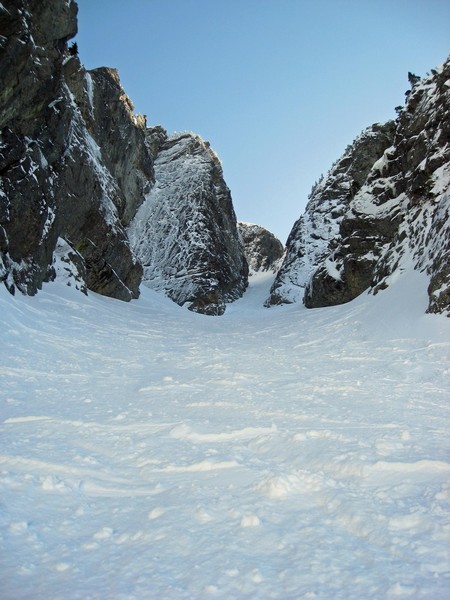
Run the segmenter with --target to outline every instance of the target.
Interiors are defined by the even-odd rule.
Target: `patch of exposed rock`
[[[262,226],[242,222],[238,222],[238,229],[244,245],[245,255],[251,272],[266,271],[271,271],[275,274],[280,266],[284,251],[283,245],[276,236]]]

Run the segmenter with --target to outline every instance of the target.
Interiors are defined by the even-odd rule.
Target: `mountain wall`
[[[238,234],[236,219],[229,190],[224,181],[220,161],[210,146],[197,135],[186,133],[169,136],[161,127],[147,130],[148,143],[154,153],[155,184],[138,209],[128,228],[128,233],[132,247],[144,269],[143,280],[144,284],[156,290],[165,292],[171,299],[195,312],[216,315],[224,313],[226,302],[231,302],[242,295],[247,285],[248,268],[242,243]]]
[[[222,315],[226,304],[241,296],[248,282],[248,261],[252,270],[276,269],[282,247],[268,232],[256,226],[237,225],[230,192],[224,180],[219,159],[206,142],[192,133],[170,135],[161,127],[147,127],[145,117],[134,114],[133,105],[121,86],[117,70],[103,67],[88,72],[79,61],[75,48],[67,43],[77,33],[77,6],[75,0],[3,0],[0,8],[0,279],[11,293],[35,294],[45,282],[64,275],[69,284],[127,301],[137,297],[142,282],[196,312]],[[288,239],[285,257],[272,287],[268,305],[303,301],[308,308],[348,302],[367,289],[374,294],[386,287],[397,272],[413,268],[428,273],[429,312],[450,312],[450,160],[450,60],[422,80],[410,75],[411,89],[396,121],[370,126],[356,139],[313,190],[304,214],[295,224]]]
[[[366,290],[376,293],[389,285],[390,278],[397,272],[412,269],[426,272],[429,277],[429,312],[446,312],[450,311],[450,165],[450,60],[422,80],[411,75],[412,88],[403,107],[398,107],[397,121],[369,127],[346,150],[344,154],[333,166],[325,178],[314,187],[304,214],[295,224],[288,238],[286,256],[272,287],[268,305],[287,303],[303,300],[307,307],[318,307],[348,302]]]
[[[81,65],[75,49],[66,43],[77,33],[77,4],[72,0],[4,0],[0,5],[0,165],[0,279],[11,292],[36,293],[43,283],[63,273],[70,284],[123,300],[138,297],[143,274],[145,283],[164,291],[174,300],[200,312],[221,314],[225,303],[241,295],[247,283],[247,268],[229,192],[224,181],[218,159],[205,143],[195,136],[163,137],[160,145],[154,129],[147,129],[145,117],[133,114],[133,104],[122,89],[116,69],[102,68],[88,71]],[[165,235],[169,228],[180,243],[180,255],[172,237]],[[155,273],[164,273],[164,283],[155,285]],[[151,223],[141,223],[144,211]]]
[[[277,237],[265,228],[259,225],[242,222],[238,222],[238,230],[244,245],[244,251],[249,266],[250,272],[267,271],[277,272],[280,266],[284,251],[283,245]]]
[[[20,0],[1,4],[1,30],[5,31],[0,64],[3,86],[0,101],[1,153],[1,253],[0,276],[10,290],[16,289],[33,295],[44,282],[53,279],[55,255],[63,252],[67,268],[74,276],[74,281],[81,281],[91,290],[125,300],[137,297],[142,270],[130,248],[122,220],[128,205],[138,201],[143,189],[152,179],[152,165],[146,154],[144,129],[136,121],[115,72],[105,69],[89,73],[82,67],[77,57],[69,52],[66,42],[77,32],[76,3],[59,0],[33,2]],[[128,180],[118,177],[118,171],[135,171],[134,154],[142,156],[137,185],[131,191]],[[135,153],[127,153],[129,144],[135,144]]]
[[[288,237],[286,254],[271,291],[270,304],[280,304],[301,301],[304,294],[304,289],[318,265],[324,262],[337,246],[340,225],[352,199],[362,186],[373,164],[392,143],[395,129],[393,121],[382,126],[376,125],[367,128],[345,151],[342,157],[334,163],[327,176],[319,181],[313,188],[305,212],[295,223]]]

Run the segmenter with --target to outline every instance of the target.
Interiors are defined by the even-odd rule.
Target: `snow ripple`
[[[243,299],[230,306],[220,320],[207,319],[180,309],[170,301],[145,289],[140,300],[127,305],[94,295],[84,296],[58,284],[47,285],[35,298],[14,297],[0,290],[0,342],[4,359],[0,365],[2,416],[0,424],[0,542],[2,594],[5,598],[130,598],[199,599],[213,596],[224,600],[242,598],[375,600],[400,597],[446,599],[450,593],[450,448],[447,423],[448,412],[450,344],[447,319],[424,314],[414,281],[401,279],[377,297],[363,297],[347,305],[312,312],[296,306],[266,310],[257,308],[271,281],[255,278]]]

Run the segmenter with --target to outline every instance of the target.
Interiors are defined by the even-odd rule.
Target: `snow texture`
[[[450,442],[449,438],[450,338],[448,318],[423,313],[427,304],[423,273],[401,273],[383,294],[361,296],[346,305],[309,311],[301,305],[262,309],[273,275],[255,274],[244,297],[231,305],[222,319],[210,319],[184,310],[150,289],[143,289],[140,299],[127,304],[94,294],[84,296],[58,278],[35,297],[12,296],[0,288],[0,491],[0,560],[1,596],[3,600],[147,599],[345,599],[426,598],[444,600],[450,596]],[[60,242],[63,257],[71,251]]]

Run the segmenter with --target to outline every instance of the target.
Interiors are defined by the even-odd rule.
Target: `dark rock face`
[[[0,91],[0,130],[12,122],[21,134],[35,134],[36,120],[45,110],[50,102],[56,98],[60,85],[57,77],[62,67],[61,55],[65,48],[67,40],[77,34],[77,5],[73,2],[69,3],[58,0],[49,0],[45,2],[20,0],[4,0],[0,9],[1,52],[0,73],[2,84]]]
[[[114,110],[122,113],[122,127],[135,130],[135,137],[140,135],[142,149],[146,149],[143,127],[134,122],[130,112],[125,119],[127,100],[117,78],[103,96],[94,101],[95,93],[90,85],[91,76],[82,68],[77,58],[67,52],[67,40],[77,32],[76,3],[58,0],[34,2],[3,2],[2,23],[6,22],[8,31],[0,71],[6,75],[0,106],[1,140],[0,160],[1,186],[0,190],[1,210],[0,214],[1,250],[0,277],[11,291],[17,288],[25,293],[34,294],[44,282],[54,277],[53,261],[58,239],[62,240],[82,259],[87,287],[91,290],[125,300],[137,297],[142,270],[130,249],[122,220],[126,214],[127,205],[137,201],[140,193],[129,194],[129,181],[124,177],[122,182],[109,169],[115,158],[111,148],[104,143],[98,131],[114,120]],[[133,157],[124,155],[116,169],[131,171]],[[95,128],[95,104],[103,103],[103,123]],[[142,178],[150,182],[152,175],[151,167],[144,161]],[[114,151],[124,151],[125,142]]]
[[[178,304],[185,305],[192,311],[212,315],[219,315],[224,312],[226,303],[239,298],[247,286],[248,267],[237,229],[236,219],[229,190],[224,182],[220,161],[209,145],[198,136],[191,134],[169,136],[159,127],[147,131],[148,142],[154,156],[155,185],[147,195],[127,230],[134,250],[144,268],[143,284],[158,291],[163,291]]]
[[[275,273],[279,268],[284,251],[284,248],[279,239],[266,229],[258,225],[241,222],[238,222],[238,229],[244,244],[245,254],[249,267],[252,272],[263,271],[271,271]]]
[[[367,289],[375,293],[389,285],[390,278],[397,272],[412,269],[426,272],[430,277],[428,311],[433,312],[450,312],[450,223],[448,217],[450,206],[450,86],[450,60],[424,80],[416,81],[396,122],[376,127],[368,139],[368,152],[357,151],[359,138],[333,167],[324,182],[320,183],[313,192],[305,213],[295,225],[288,240],[287,255],[271,294],[270,303],[295,301],[301,297],[301,286],[305,287],[304,302],[307,307],[318,307],[348,302]],[[350,177],[344,176],[340,189],[335,183],[346,164],[351,165]],[[363,156],[362,168],[356,166]]]
[[[122,224],[126,226],[134,215],[143,197],[151,188],[154,178],[152,157],[146,141],[146,119],[141,115],[135,115],[133,105],[121,86],[117,70],[104,67],[85,72],[76,58],[66,63],[65,77],[79,107],[88,131],[101,150],[102,161],[116,183],[120,194],[114,201]]]
[[[174,300],[199,312],[221,314],[225,303],[240,297],[247,283],[247,268],[238,234],[230,194],[224,182],[219,161],[208,145],[195,136],[168,137],[161,127],[147,129],[145,116],[134,115],[132,103],[122,89],[116,69],[103,68],[86,72],[75,53],[68,49],[67,42],[77,31],[77,6],[73,0],[4,0],[0,5],[0,73],[2,84],[0,92],[0,279],[13,294],[15,289],[33,295],[43,283],[63,274],[67,281],[83,291],[87,289],[123,300],[138,297],[143,270],[141,263],[131,248],[127,230],[143,202],[149,223],[140,223],[145,239],[133,240],[133,245],[144,263],[147,281],[154,282],[154,273],[164,273],[164,284],[152,286],[165,291]],[[161,189],[167,184],[170,190],[161,202]],[[166,235],[176,232],[176,241]],[[154,160],[157,168],[156,185]]]
[[[54,118],[54,111],[49,105],[61,94],[60,78],[53,76],[62,69],[62,54],[66,40],[77,32],[76,15],[76,6],[55,2],[45,5],[35,2],[33,7],[39,20],[39,27],[28,9],[28,3],[18,0],[3,3],[0,9],[0,30],[5,37],[0,38],[1,49],[0,74],[2,83],[0,90],[0,277],[11,291],[16,287],[27,293],[34,293],[44,280],[50,276],[53,249],[56,242],[54,178],[50,167],[58,152],[48,134],[48,126]]]

